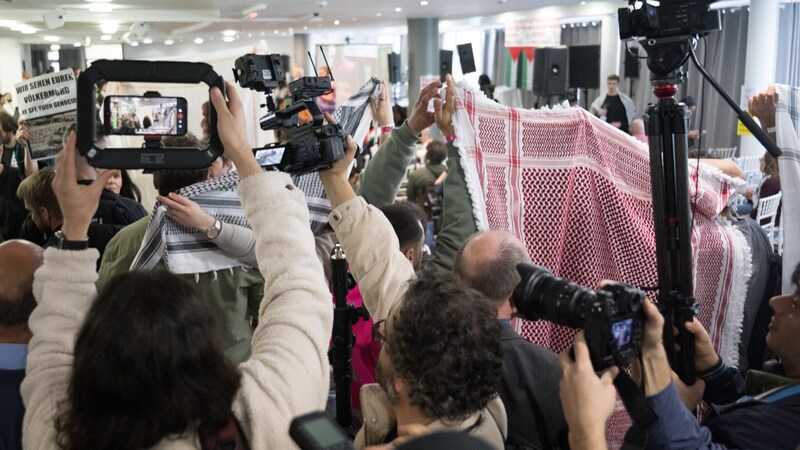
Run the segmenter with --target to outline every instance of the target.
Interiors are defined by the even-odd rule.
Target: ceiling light
[[[274,30],[274,34],[277,34],[275,35],[279,34],[279,30],[275,29],[277,30]]]
[[[51,44],[50,49],[52,51],[59,51],[61,48],[62,47],[58,44]]]
[[[395,10],[395,12],[401,12],[402,10],[402,8],[400,7],[396,7]]]
[[[109,13],[113,11],[113,6],[108,3],[91,3],[88,8],[90,12],[99,13]]]
[[[27,34],[30,35],[30,34],[34,34],[38,31],[36,28],[32,27],[27,27],[19,31],[23,34]]]
[[[114,20],[107,20],[101,22],[101,31],[105,34],[113,34],[117,32],[119,24],[119,22]]]
[[[80,42],[74,42],[73,45],[73,47],[81,47],[82,45],[82,43]]]
[[[51,36],[47,35],[49,36],[44,36],[44,40],[48,41],[49,42],[58,42],[60,39],[60,37],[56,36]]]
[[[105,34],[101,36],[101,40],[104,41],[110,41],[112,38],[112,36],[107,34]]]
[[[376,15],[377,17],[381,17],[382,13],[378,12]]]
[[[222,32],[223,36],[230,37],[232,37],[236,35],[237,33],[237,31],[232,29],[227,29]]]
[[[110,0],[85,0],[89,3],[109,3],[112,1]]]
[[[334,23],[334,25],[338,26],[339,24],[340,26],[340,22],[339,20],[335,20]]]
[[[139,46],[139,42],[135,41],[134,41],[129,44],[133,47],[137,47]]]
[[[174,44],[174,40],[170,39],[166,39],[163,44],[169,46]]]
[[[248,33],[248,38],[252,38],[253,34],[252,36],[252,33]]]
[[[202,38],[198,37],[196,38],[195,38],[193,42],[196,44],[201,44],[205,41]]]
[[[232,42],[236,39],[232,36],[225,36],[222,38],[223,42],[227,42],[228,43]]]
[[[142,44],[143,43],[147,45],[154,43],[152,42],[154,41],[150,38],[146,38],[142,40]]]
[[[428,6],[429,2],[425,0],[421,0],[423,1],[420,1],[420,5],[423,6]]]
[[[265,36],[265,32],[262,31],[260,34],[260,36],[263,36],[261,37]]]
[[[586,1],[582,1],[581,0],[580,5],[585,5],[586,3]]]
[[[308,26],[304,26],[303,29],[304,30],[308,30]]]

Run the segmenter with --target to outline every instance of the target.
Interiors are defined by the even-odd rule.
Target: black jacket
[[[0,236],[6,240],[14,239],[18,238],[22,224],[28,214],[24,206],[24,202],[17,197],[17,189],[22,180],[19,169],[4,165],[3,171],[0,175]]]
[[[498,392],[505,406],[508,420],[508,438],[506,442],[506,449],[555,449],[568,448],[567,424],[564,417],[559,395],[559,384],[562,372],[556,353],[528,341],[515,332],[507,322],[501,322],[501,346],[503,353],[501,384],[498,388]]]
[[[92,248],[97,248],[101,255],[101,259],[106,246],[116,233],[126,226],[138,220],[147,215],[147,213],[141,204],[126,197],[120,196],[104,188],[102,192],[97,210],[92,221],[90,228],[90,244]],[[81,184],[90,184],[91,180],[86,181],[80,181]]]

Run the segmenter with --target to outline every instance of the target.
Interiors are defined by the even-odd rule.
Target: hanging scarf
[[[178,274],[194,274],[233,268],[243,265],[241,261],[230,256],[207,238],[204,232],[183,225],[166,216],[167,206],[157,201],[141,246],[131,266],[130,270],[152,270],[162,260],[170,272]],[[236,189],[240,181],[238,172],[231,172],[224,176],[194,184],[181,189],[176,193],[197,203],[204,211],[222,222],[251,228],[244,214]]]
[[[783,153],[778,159],[781,183],[782,199],[782,215],[781,224],[783,236],[783,256],[782,293],[786,295],[794,292],[795,288],[792,284],[791,279],[792,272],[800,261],[800,218],[800,88],[783,85],[776,85],[776,89],[779,99],[776,111],[776,143]]]
[[[347,100],[344,104],[337,108],[333,115],[334,119],[341,125],[345,133],[353,137],[354,141],[358,144],[364,141],[369,130],[372,119],[372,111],[369,105],[369,99],[378,95],[378,86],[380,86],[380,79],[373,77],[362,86],[359,91]],[[312,231],[316,234],[327,224],[328,216],[331,211],[330,201],[326,197],[318,174],[317,172],[292,177],[295,185],[306,194],[306,199],[309,210]]]
[[[602,279],[610,279],[636,286],[657,286],[657,280],[648,147],[579,108],[560,108],[538,111],[509,108],[488,100],[478,92],[460,86],[457,92],[456,112],[453,119],[462,163],[478,229],[508,229],[524,243],[534,263],[549,268],[556,275],[592,288]],[[750,274],[750,249],[742,233],[718,215],[733,192],[731,181],[717,169],[701,165],[697,197],[693,189],[699,172],[690,168],[690,197],[694,205],[694,231],[692,239],[694,252],[695,296],[702,307],[698,318],[708,330],[716,348],[725,361],[736,361],[746,287]],[[571,345],[575,331],[546,321],[519,321],[516,330],[530,340],[558,352]],[[630,423],[625,414],[617,414],[611,422],[609,442],[617,447]]]

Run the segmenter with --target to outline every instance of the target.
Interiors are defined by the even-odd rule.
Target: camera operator
[[[253,355],[237,369],[224,358],[213,311],[198,299],[189,285],[164,272],[133,272],[120,275],[106,288],[96,295],[94,265],[99,253],[82,245],[110,171],[89,185],[75,184],[76,137],[72,133],[58,165],[54,187],[64,214],[62,249],[47,249],[43,267],[36,272],[34,290],[38,305],[29,322],[33,337],[29,349],[27,373],[21,392],[27,408],[23,433],[25,448],[196,448],[205,447],[206,438],[219,438],[222,426],[233,426],[235,416],[251,448],[296,448],[287,432],[292,417],[324,408],[327,395],[329,371],[327,352],[332,325],[330,298],[314,249],[304,197],[285,173],[264,173],[255,159],[246,138],[243,107],[233,86],[228,84],[228,103],[216,87],[210,93],[218,114],[220,138],[243,179],[238,190],[246,214],[257,238],[256,253],[260,270],[268,286],[260,312],[259,323],[253,335]],[[291,264],[274,264],[276,258],[291,260]]]
[[[396,436],[406,436],[410,430],[421,426],[428,430],[462,430],[485,440],[496,449],[503,449],[506,429],[505,410],[495,392],[502,356],[499,345],[499,328],[490,308],[478,293],[465,287],[451,275],[423,274],[416,283],[409,284],[415,277],[413,266],[399,250],[399,245],[393,229],[381,212],[356,195],[349,183],[347,169],[356,149],[355,143],[348,137],[346,157],[319,174],[333,209],[329,219],[350,262],[350,269],[358,282],[368,309],[376,322],[388,325],[378,332],[387,338],[379,360],[379,384],[362,387],[362,406],[364,425],[356,438],[357,447],[389,442]],[[435,96],[432,86],[425,96]]]
[[[686,323],[686,329],[694,334],[696,349],[696,368],[701,379],[692,386],[686,386],[671,372],[661,341],[663,318],[654,305],[645,301],[644,311],[647,318],[642,348],[642,369],[645,395],[659,419],[647,429],[647,449],[724,449],[728,448],[753,449],[796,448],[800,441],[800,430],[797,426],[800,416],[800,347],[797,336],[800,331],[800,264],[793,271],[792,282],[796,288],[792,294],[774,297],[769,301],[774,313],[766,343],[780,359],[764,365],[768,373],[751,371],[744,377],[736,370],[726,365],[714,351],[707,333],[697,320]],[[602,403],[606,408],[613,403],[613,398],[600,401],[594,392],[583,390],[575,379],[566,376],[562,385],[561,395],[570,429],[570,435],[591,436],[588,440],[602,438],[602,424],[606,418],[598,414],[584,413],[568,406],[582,400]],[[689,409],[694,409],[701,398],[715,404],[702,427]]]

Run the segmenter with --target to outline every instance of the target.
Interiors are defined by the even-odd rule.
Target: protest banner
[[[77,97],[77,90],[76,81],[70,68],[59,72],[43,75],[29,79],[15,85],[19,106],[20,114],[26,123],[31,135],[29,146],[31,158],[36,160],[54,157],[62,148],[63,135],[71,124],[75,123],[76,119]]]

